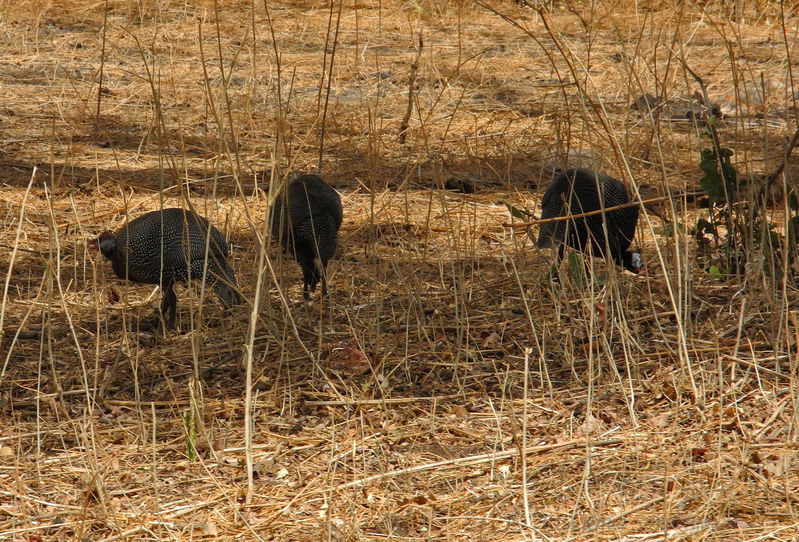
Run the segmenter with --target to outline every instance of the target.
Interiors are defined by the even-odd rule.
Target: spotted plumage
[[[558,262],[562,258],[564,247],[568,246],[587,253],[590,247],[595,255],[606,257],[609,248],[611,259],[626,269],[636,272],[640,271],[641,265],[640,253],[628,250],[635,232],[639,211],[638,205],[575,219],[544,223],[540,227],[537,245],[541,248],[558,246]],[[570,169],[560,175],[549,185],[542,199],[542,219],[575,215],[626,204],[629,200],[625,187],[619,181],[601,173],[586,169]],[[605,235],[607,229],[607,242]]]
[[[161,309],[166,326],[173,329],[176,309],[176,297],[173,288],[175,282],[202,278],[211,285],[221,301],[229,308],[240,301],[236,288],[235,275],[227,262],[228,246],[222,234],[203,217],[179,208],[170,208],[147,213],[130,221],[115,234],[107,230],[97,238],[97,246],[104,256],[111,261],[114,273],[119,277],[135,282],[149,284],[160,284],[163,294]],[[206,267],[206,241],[208,241],[207,273],[203,273]]]
[[[343,217],[341,200],[337,192],[316,175],[304,175],[290,182],[283,193],[278,196],[273,207],[271,227],[272,236],[280,241],[285,249],[292,253],[303,271],[303,296],[309,298],[308,290],[314,291],[318,283],[322,281],[322,294],[327,295],[326,267],[329,260],[335,252],[337,236]]]

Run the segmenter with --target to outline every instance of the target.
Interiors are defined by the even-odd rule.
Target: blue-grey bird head
[[[639,273],[643,266],[642,258],[640,253],[636,251],[625,251],[622,256],[622,264],[624,268],[635,273]]]
[[[95,242],[96,247],[107,259],[112,260],[117,252],[117,242],[113,233],[109,231],[104,231],[97,239]]]

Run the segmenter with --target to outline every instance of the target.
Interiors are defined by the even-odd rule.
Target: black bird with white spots
[[[321,279],[323,296],[327,294],[326,267],[336,248],[337,235],[343,219],[343,209],[339,194],[319,177],[315,175],[303,175],[289,183],[283,192],[277,197],[272,209],[271,235],[280,241],[284,248],[292,254],[302,270],[303,280],[303,297],[309,299],[309,288],[312,293]]]
[[[594,254],[612,260],[626,269],[638,273],[642,266],[640,253],[628,250],[634,237],[639,211],[638,205],[595,214],[590,216],[541,224],[537,244],[540,249],[556,245],[558,252],[558,262],[562,259],[565,246],[587,253],[592,250]],[[601,173],[586,169],[569,169],[557,177],[546,190],[541,203],[543,219],[569,216],[596,211],[629,203],[629,199],[624,185],[619,181]]]
[[[186,282],[191,279],[201,279],[211,285],[224,306],[231,307],[240,301],[234,273],[227,262],[228,246],[222,234],[203,217],[179,208],[168,208],[147,213],[130,221],[115,234],[109,231],[102,233],[96,241],[97,248],[111,262],[114,273],[121,278],[140,283],[160,285],[163,293],[161,312],[166,326],[170,329],[174,328],[177,299],[173,289],[174,282]],[[206,241],[208,245],[206,269]]]

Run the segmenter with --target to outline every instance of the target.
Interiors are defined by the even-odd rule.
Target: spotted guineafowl
[[[539,248],[551,247],[554,243],[558,248],[558,263],[562,258],[565,245],[587,253],[590,247],[595,255],[607,257],[606,251],[609,247],[611,259],[626,269],[638,273],[642,266],[640,253],[628,251],[635,232],[640,207],[632,206],[576,219],[544,223],[540,228],[537,244]],[[542,199],[542,219],[547,219],[584,213],[625,204],[630,202],[625,188],[619,181],[601,173],[586,169],[570,169],[560,175],[549,185]],[[607,243],[604,235],[607,229]],[[600,193],[603,200],[600,205]]]
[[[97,240],[97,247],[112,263],[113,271],[118,277],[145,284],[160,284],[163,294],[161,309],[163,319],[168,328],[174,328],[176,297],[173,288],[175,282],[204,277],[206,282],[213,285],[214,291],[225,306],[230,307],[241,301],[235,288],[236,284],[235,275],[226,260],[228,247],[222,234],[203,217],[179,208],[170,208],[144,214],[123,226],[115,235],[109,231],[102,233]],[[202,274],[205,268],[206,240],[208,244],[207,274]],[[211,236],[207,240],[209,228]]]
[[[335,252],[337,234],[343,218],[343,211],[340,197],[336,191],[316,175],[304,175],[290,182],[284,192],[278,196],[273,207],[271,228],[272,236],[280,241],[285,249],[293,253],[295,259],[301,267],[303,275],[303,297],[309,299],[308,290],[314,291],[320,279],[322,283],[322,295],[327,295],[327,288],[325,272],[328,261]],[[318,257],[319,263],[314,261]]]

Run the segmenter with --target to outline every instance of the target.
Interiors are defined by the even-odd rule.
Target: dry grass
[[[518,3],[352,1],[330,9],[315,2],[0,2],[0,170],[3,174],[0,243],[5,293],[0,314],[0,539],[5,540],[795,540],[798,536],[796,287],[791,278],[776,281],[758,265],[718,283],[700,266],[715,256],[690,236],[664,237],[660,220],[645,214],[637,236],[647,259],[646,272],[636,277],[592,262],[608,279],[582,288],[564,272],[556,289],[546,280],[551,254],[537,251],[506,205],[534,211],[553,164],[579,154],[648,197],[697,186],[701,126],[680,118],[698,87],[682,63],[699,74],[728,117],[718,130],[743,176],[774,171],[796,122],[793,49],[798,19],[774,2],[637,2],[552,2],[542,13]],[[234,244],[231,262],[250,305],[226,314],[196,287],[179,289],[179,333],[159,337],[146,328],[161,295],[150,287],[121,283],[86,241],[147,210],[190,202],[226,233]],[[330,265],[330,300],[302,303],[299,268],[270,245],[263,226],[270,196],[290,170],[320,172],[341,192],[346,212],[339,255]],[[670,99],[657,118],[640,115],[629,106],[645,91]],[[674,204],[662,207],[667,215],[690,226],[708,211]],[[398,142],[420,34],[422,39],[405,143]],[[778,225],[790,211],[778,200],[769,211]],[[798,168],[790,160],[780,186],[791,187]]]

